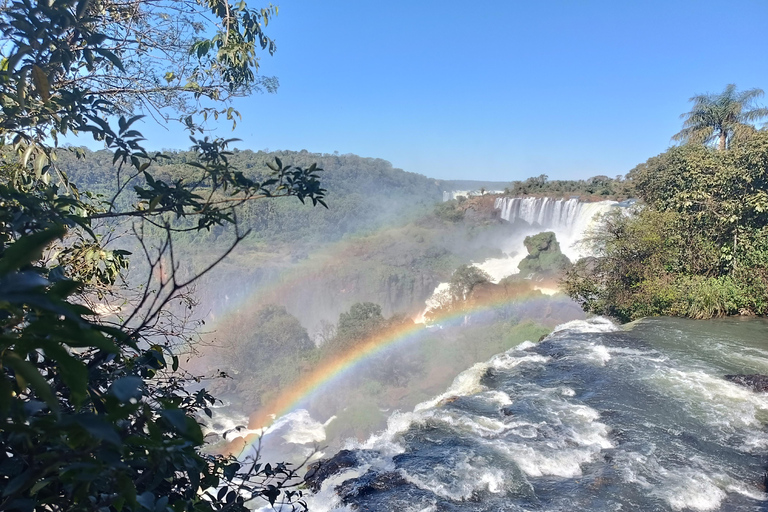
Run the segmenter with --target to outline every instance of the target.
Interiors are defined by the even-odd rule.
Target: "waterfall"
[[[500,197],[495,199],[494,208],[501,211],[501,218],[512,223],[522,220],[522,224],[507,238],[498,242],[505,256],[472,263],[488,274],[492,283],[498,283],[501,279],[519,272],[518,265],[528,254],[524,244],[525,237],[544,231],[554,231],[562,252],[572,263],[583,257],[590,255],[589,247],[580,243],[595,222],[596,217],[619,205],[616,201],[583,202],[575,198],[567,199],[555,199],[547,197],[530,197],[522,198]],[[448,288],[448,283],[440,283],[426,303],[425,309],[414,321],[423,322],[428,310],[435,308]],[[554,293],[553,289],[545,288],[541,292]]]
[[[566,199],[558,199],[533,197],[519,198],[502,197],[495,200],[494,208],[501,211],[501,218],[510,222],[521,220],[531,224],[539,224],[542,228],[571,230],[579,228],[590,224],[596,214],[605,212],[619,203],[612,201],[590,202],[583,202],[576,198]]]
[[[501,197],[495,199],[494,208],[500,211],[501,218],[509,222],[523,221],[529,225],[541,231],[554,231],[564,253],[572,262],[587,255],[587,249],[577,245],[584,237],[587,232],[594,224],[596,215],[605,213],[620,203],[613,201],[583,202],[576,198],[566,199],[555,199],[547,197],[513,197]]]
[[[539,344],[528,342],[463,371],[446,391],[412,409],[391,414],[386,429],[361,442],[349,441],[340,469],[308,502],[312,512],[335,510],[372,510],[383,512],[410,510],[463,512],[545,510],[550,512],[595,511],[743,512],[765,510],[767,496],[763,486],[768,432],[763,426],[768,413],[768,396],[735,384],[722,376],[737,369],[745,373],[764,372],[768,365],[764,320],[695,321],[669,318],[644,319],[622,328],[600,317],[564,323]]]

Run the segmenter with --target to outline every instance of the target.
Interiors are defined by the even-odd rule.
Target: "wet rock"
[[[359,461],[355,452],[348,450],[340,450],[337,454],[330,458],[320,460],[309,465],[304,480],[308,487],[314,492],[319,491],[324,481],[330,477],[340,472],[345,469],[353,468],[359,465]]]
[[[387,491],[408,483],[400,473],[395,471],[383,473],[377,473],[370,471],[360,478],[346,481],[335,489],[344,504],[348,504],[356,498],[362,497],[376,492]]]
[[[768,376],[759,374],[738,374],[734,375],[725,375],[724,378],[729,381],[748,388],[754,391],[761,392],[768,392]]]
[[[210,432],[204,435],[204,442],[209,444],[216,443],[222,440],[223,439],[221,435],[216,432]]]
[[[438,402],[437,406],[443,406],[455,402],[460,399],[459,398],[458,396],[449,396]]]

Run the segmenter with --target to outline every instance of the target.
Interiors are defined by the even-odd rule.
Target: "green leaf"
[[[32,469],[29,469],[18,475],[8,482],[3,492],[2,496],[5,497],[12,495],[23,489],[33,477],[34,473]]]
[[[43,170],[46,165],[48,165],[48,159],[46,155],[42,152],[37,155],[34,162],[33,167],[35,174],[36,179],[40,179],[43,173]]]
[[[41,258],[43,250],[52,242],[58,238],[62,238],[67,231],[62,225],[43,231],[24,236],[7,248],[0,261],[0,276],[5,275]]]
[[[149,204],[148,211],[150,212],[154,211],[157,206],[162,200],[164,196],[163,194],[159,194],[159,195],[154,196],[151,200]]]
[[[136,500],[138,504],[147,509],[154,511],[155,509],[155,497],[151,492],[147,491],[137,496]]]
[[[72,356],[64,349],[60,346],[54,345],[50,345],[44,348],[45,355],[54,360],[64,382],[70,389],[72,399],[76,407],[80,406],[84,401],[87,396],[88,380],[88,370],[85,364],[81,361]]]
[[[96,439],[112,444],[116,446],[121,446],[122,442],[119,436],[115,430],[115,426],[102,418],[94,414],[85,414],[77,417],[76,422]]]
[[[223,472],[226,479],[231,480],[235,477],[238,471],[240,470],[241,466],[239,463],[234,462],[224,467]]]
[[[112,383],[108,392],[122,402],[128,402],[131,398],[140,399],[142,395],[143,381],[142,379],[136,376],[127,376],[119,379]]]
[[[121,71],[125,73],[125,69],[122,62],[115,54],[110,51],[103,48],[97,48],[96,51],[100,54],[106,58],[117,68]]]
[[[3,356],[3,364],[11,368],[16,374],[17,380],[20,388],[25,389],[29,385],[49,406],[53,410],[58,412],[59,405],[48,383],[35,366],[21,357],[16,353],[12,351],[6,351]]]
[[[45,103],[50,99],[50,86],[47,75],[37,64],[32,66],[32,76],[33,82],[38,93]]]
[[[52,480],[49,478],[38,481],[34,484],[30,490],[30,494],[35,494],[45,487],[50,484]]]

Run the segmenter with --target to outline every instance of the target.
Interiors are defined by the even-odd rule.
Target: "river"
[[[755,511],[768,509],[763,481],[768,451],[768,397],[725,380],[724,374],[768,373],[768,321],[736,318],[706,321],[663,318],[645,319],[623,327],[598,318],[566,323],[540,343],[527,342],[461,373],[446,392],[417,406],[413,411],[392,413],[387,429],[362,442],[352,440],[347,447],[358,464],[324,481],[319,492],[309,498],[310,510],[421,511],[647,511],[690,510]]]

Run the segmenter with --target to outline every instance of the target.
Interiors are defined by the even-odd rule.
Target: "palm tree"
[[[752,101],[764,95],[764,90],[757,88],[739,92],[734,84],[729,84],[721,94],[704,94],[695,96],[689,99],[694,105],[691,111],[683,114],[679,117],[685,119],[682,130],[671,138],[686,143],[716,144],[717,150],[723,150],[729,147],[733,140],[741,138],[755,130],[752,123],[768,116],[768,108],[754,106]]]

